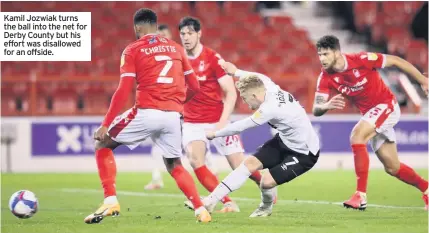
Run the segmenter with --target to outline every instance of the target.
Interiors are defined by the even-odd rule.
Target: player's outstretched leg
[[[163,157],[161,156],[163,152],[162,151],[156,144],[152,144],[151,156],[152,162],[154,166],[152,172],[152,178],[150,182],[143,188],[146,190],[155,190],[160,189],[164,187],[164,185],[160,169],[158,163]]]
[[[362,210],[365,210],[367,205],[367,199],[366,194],[369,169],[369,154],[366,145],[370,138],[374,137],[376,133],[373,125],[363,120],[361,120],[354,128],[351,134],[350,140],[353,153],[354,157],[354,163],[356,176],[357,186],[356,191],[351,198],[343,203],[344,207]]]
[[[234,191],[238,189],[245,183],[252,173],[258,170],[262,169],[263,165],[256,157],[250,156],[241,164],[226,177],[214,190],[208,197],[204,198],[204,204],[209,211],[212,212],[218,202],[222,200],[225,196]]]
[[[89,224],[98,223],[102,221],[105,216],[119,216],[120,210],[120,206],[116,196],[116,189],[115,185],[116,179],[116,164],[114,156],[112,150],[121,144],[114,141],[109,138],[107,138],[104,142],[96,141],[95,148],[96,152],[95,153],[99,176],[101,181],[104,192],[104,201],[102,205],[93,213],[87,216],[84,220],[84,222]]]
[[[423,194],[423,200],[425,205],[425,209],[428,210],[428,181],[424,179],[419,175],[410,167],[400,162],[398,157],[397,148],[396,144],[393,142],[389,142],[385,141],[376,152],[377,156],[383,164],[386,172],[391,175],[394,176],[403,182],[413,186],[420,190]]]
[[[210,192],[214,190],[219,183],[219,180],[205,164],[206,142],[202,141],[193,141],[188,144],[186,149],[188,158],[193,169],[200,183]],[[221,200],[222,203],[231,207],[234,207],[235,205],[229,197],[225,195]],[[189,208],[193,208],[190,202],[185,202],[185,205]],[[235,212],[239,211],[238,207],[237,207],[238,211]]]
[[[197,221],[202,222],[210,222],[211,218],[210,214],[203,205],[192,177],[186,169],[182,165],[180,158],[164,158],[165,163],[168,171],[175,180],[178,186],[192,204],[195,210],[195,214]]]
[[[230,166],[233,170],[237,168],[245,159],[244,153],[240,152],[239,152],[228,155],[226,155],[227,160]],[[251,174],[249,178],[254,181],[258,188],[260,187],[261,183],[262,176],[259,170],[257,170]],[[275,195],[274,204],[275,204],[277,200],[277,194]]]

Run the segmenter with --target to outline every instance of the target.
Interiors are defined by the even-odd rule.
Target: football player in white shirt
[[[210,213],[219,201],[226,195],[242,186],[253,172],[267,168],[268,172],[264,173],[261,181],[262,201],[257,209],[249,217],[265,217],[271,215],[275,193],[275,187],[284,183],[288,182],[310,170],[316,163],[319,157],[319,139],[304,109],[291,94],[283,90],[266,76],[262,74],[238,70],[234,64],[228,62],[220,61],[221,65],[229,75],[241,78],[236,84],[242,98],[255,113],[251,116],[228,125],[217,131],[208,131],[206,135],[208,139],[238,134],[247,129],[267,123],[279,132],[274,137],[263,144],[254,155],[248,157],[242,164],[229,174],[203,202]]]

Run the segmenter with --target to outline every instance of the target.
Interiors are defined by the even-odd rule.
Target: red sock
[[[354,153],[354,159],[355,171],[357,179],[357,191],[361,192],[366,193],[367,187],[368,176],[369,166],[369,155],[365,144],[354,144],[352,145],[351,145],[353,153]]]
[[[250,179],[252,179],[259,187],[260,183],[262,177],[259,171],[255,171],[255,172],[251,174]]]
[[[192,203],[195,209],[199,208],[199,207],[203,206],[203,204],[198,193],[197,189],[192,177],[189,173],[189,172],[185,170],[183,166],[179,165],[172,170],[171,175],[175,180],[178,186],[185,195]]]
[[[103,149],[96,150],[95,155],[96,153],[96,159],[99,175],[104,191],[104,196],[105,198],[109,196],[116,196],[116,189],[115,185],[116,175],[116,164],[114,156],[112,150],[108,148],[101,148]]]
[[[219,181],[215,175],[208,169],[206,165],[204,165],[194,170],[195,173],[199,181],[209,192],[213,192],[215,188],[219,185]],[[226,196],[220,201],[223,203],[229,202],[232,200],[227,196]]]
[[[410,167],[402,163],[401,163],[398,171],[396,175],[395,176],[402,181],[413,186],[414,186],[420,190],[421,192],[425,192],[428,188],[428,181],[425,180],[420,176]]]

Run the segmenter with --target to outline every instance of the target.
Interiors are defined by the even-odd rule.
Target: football
[[[26,219],[31,217],[37,212],[38,208],[38,202],[37,198],[33,192],[26,190],[21,190],[16,192],[10,197],[9,204],[9,208],[10,210],[16,217]]]

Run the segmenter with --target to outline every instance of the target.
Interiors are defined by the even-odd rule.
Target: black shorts
[[[263,169],[268,168],[272,176],[278,185],[288,182],[310,170],[316,163],[319,157],[319,150],[315,156],[310,151],[308,155],[297,152],[287,147],[282,141],[278,133],[274,137],[262,145],[254,155],[263,165]]]

